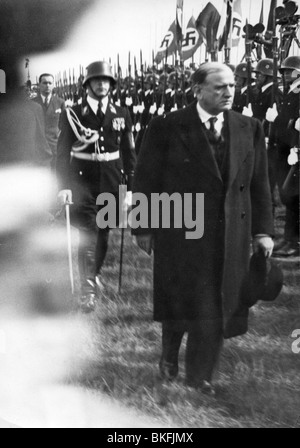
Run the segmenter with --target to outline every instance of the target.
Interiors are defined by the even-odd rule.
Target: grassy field
[[[94,336],[86,341],[86,354],[90,359],[88,366],[72,380],[88,389],[104,392],[113,399],[156,419],[158,423],[173,428],[273,428],[300,427],[300,355],[292,352],[292,331],[300,328],[299,259],[280,260],[285,277],[285,286],[279,298],[274,303],[260,303],[251,310],[249,333],[245,336],[226,341],[216,376],[217,397],[210,398],[184,385],[184,345],[181,352],[181,369],[178,381],[172,384],[164,383],[160,380],[157,365],[160,357],[161,343],[161,326],[152,320],[152,259],[143,254],[133,243],[130,234],[126,231],[123,292],[118,296],[120,232],[116,230],[111,236],[109,252],[104,271],[105,290],[96,312],[86,317]],[[284,217],[281,209],[276,220],[278,234],[282,233]]]

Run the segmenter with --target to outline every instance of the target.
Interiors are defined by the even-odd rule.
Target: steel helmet
[[[184,77],[186,82],[190,82],[191,80],[191,79],[193,72],[190,70],[185,70],[184,73]]]
[[[98,61],[90,64],[86,69],[86,74],[83,82],[83,86],[85,86],[88,81],[94,78],[101,77],[107,78],[111,80],[112,83],[115,84],[116,80],[114,76],[113,77],[112,69],[109,63],[108,63],[104,61]]]
[[[259,73],[266,76],[273,76],[274,72],[274,64],[272,59],[265,58],[267,59],[261,59],[254,70],[254,72]]]
[[[245,79],[249,78],[248,77],[247,65],[246,63],[242,63],[238,65],[237,66],[234,73],[235,75]]]
[[[168,79],[168,83],[173,84],[175,85],[177,81],[178,80],[179,80],[181,75],[180,74],[180,73],[173,71],[175,72],[170,73]]]
[[[300,56],[290,56],[284,60],[280,69],[281,72],[285,70],[296,70],[300,72]]]
[[[159,79],[159,83],[162,83],[160,84],[167,82],[168,78],[168,75],[163,73],[163,74],[160,75]]]
[[[148,83],[152,85],[158,85],[159,83],[159,76],[155,74],[148,74],[145,78],[145,83]]]

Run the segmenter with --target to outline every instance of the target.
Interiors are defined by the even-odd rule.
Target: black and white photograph
[[[300,95],[300,0],[0,0],[0,429],[101,429],[100,443],[140,445],[167,444],[200,444],[200,429],[300,428],[300,250],[299,227]]]

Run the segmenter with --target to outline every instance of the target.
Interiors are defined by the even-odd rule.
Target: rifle
[[[69,90],[68,99],[73,100],[73,93],[72,84],[71,69],[69,69]]]
[[[120,102],[121,98],[121,84],[120,86],[121,78],[121,74],[120,61],[120,57],[118,53],[117,58],[117,102],[121,103]]]
[[[131,64],[131,54],[129,51],[128,64],[128,72],[129,80],[128,97],[131,97],[131,73],[132,69]]]
[[[252,55],[251,57],[253,43],[249,38],[249,25],[247,20],[246,39],[246,53],[247,73],[247,107],[249,106],[252,95]]]
[[[273,62],[274,66],[273,73],[273,77],[272,98],[272,104],[277,103],[278,82],[278,70],[279,54],[278,43],[279,39],[276,35],[276,24],[275,22],[275,27],[273,39]]]
[[[140,55],[141,71],[141,85],[142,93],[144,93],[144,72],[143,55],[142,50],[140,51]]]

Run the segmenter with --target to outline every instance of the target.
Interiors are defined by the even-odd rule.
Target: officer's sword
[[[74,204],[72,202],[68,202],[65,204],[66,208],[66,219],[67,233],[68,251],[69,269],[70,279],[71,285],[72,295],[74,295],[75,288],[74,287],[74,275],[73,268],[72,247],[72,240],[71,229],[70,210],[70,206]]]

